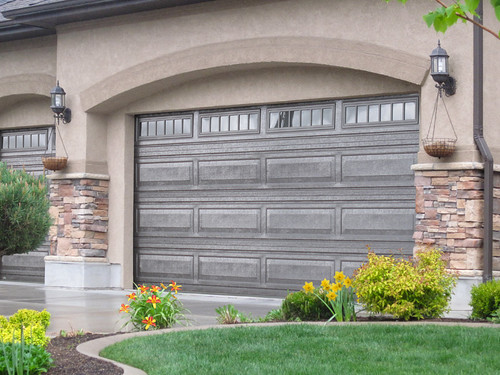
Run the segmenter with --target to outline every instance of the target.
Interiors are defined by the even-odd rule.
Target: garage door
[[[341,270],[349,274],[365,260],[368,246],[378,251],[411,254],[413,246],[415,192],[411,164],[415,163],[418,149],[418,96],[326,102],[167,114],[138,117],[136,122],[135,175],[135,280],[142,283],[163,282],[174,279],[184,285],[186,291],[241,293],[257,295],[282,295],[286,290],[300,288],[306,280],[321,280]]]
[[[0,161],[15,169],[24,169],[28,172],[37,175],[43,174],[43,165],[41,159],[42,156],[54,156],[54,137],[51,135],[54,127],[48,127],[44,128],[38,128],[0,131],[1,146],[0,151]],[[2,257],[0,271],[0,275],[1,279],[14,280],[44,282],[44,257],[48,255],[49,247],[49,242],[45,241],[38,249],[27,254],[6,256]]]

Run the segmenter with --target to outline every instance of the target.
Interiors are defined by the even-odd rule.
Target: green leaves
[[[443,1],[439,0],[435,0],[440,6],[434,10],[423,16],[423,18],[427,25],[429,27],[433,26],[436,31],[445,33],[447,29],[455,24],[460,20],[465,23],[470,22],[495,36],[496,38],[500,39],[500,32],[496,32],[489,28],[475,22],[473,17],[478,15],[476,11],[480,3],[480,0],[458,0],[450,1],[451,5],[447,6]],[[497,19],[500,21],[500,0],[489,0],[494,10]],[[405,4],[407,0],[397,0],[401,3]],[[385,0],[387,4],[391,0]]]
[[[0,256],[8,254],[23,253],[36,249],[42,242],[45,238],[51,224],[51,219],[49,212],[50,203],[47,197],[47,188],[43,177],[35,177],[23,171],[8,169],[4,163],[0,163]]]

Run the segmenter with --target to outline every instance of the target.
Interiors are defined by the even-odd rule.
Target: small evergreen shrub
[[[368,262],[358,269],[355,273],[354,285],[359,301],[367,311],[374,313],[390,314],[397,318],[407,320],[411,318],[422,319],[442,316],[447,309],[457,277],[448,271],[440,250],[432,248],[418,251],[412,261],[390,256],[379,256],[372,252],[368,253]]]
[[[281,308],[283,319],[288,320],[317,321],[331,318],[331,313],[327,306],[316,295],[302,291],[297,292],[289,293],[283,301]]]
[[[45,310],[39,312],[34,310],[20,309],[8,319],[0,315],[0,341],[5,343],[12,342],[20,342],[24,330],[24,340],[26,344],[33,344],[44,348],[50,340],[46,335],[46,330],[50,322],[50,313]]]
[[[485,319],[492,318],[500,308],[500,280],[493,280],[472,287],[471,294],[471,300],[470,304],[472,307],[472,312],[471,317],[474,319]]]
[[[50,203],[47,197],[47,187],[43,177],[35,177],[21,170],[8,169],[5,163],[0,163],[0,256],[28,252],[37,248],[44,240],[51,224],[51,218],[49,212]]]

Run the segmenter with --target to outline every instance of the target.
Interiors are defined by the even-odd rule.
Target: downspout
[[[473,88],[473,121],[474,139],[484,163],[484,214],[483,269],[483,283],[492,280],[492,263],[493,259],[492,255],[493,231],[493,158],[483,134],[483,30],[479,27],[474,27],[473,44],[474,63],[473,64],[474,79]],[[481,0],[478,4],[476,21],[482,24],[483,14],[483,1]]]

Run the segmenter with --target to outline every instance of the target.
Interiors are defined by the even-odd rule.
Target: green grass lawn
[[[424,325],[414,324],[398,325],[365,324],[361,325],[304,325],[257,326],[247,325],[226,329],[193,330],[132,338],[106,348],[101,352],[102,356],[142,369],[150,375],[193,374],[315,374],[424,374],[500,374],[500,328]]]

